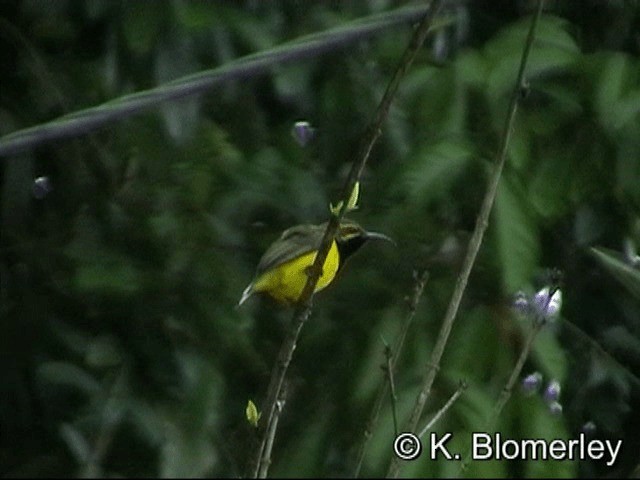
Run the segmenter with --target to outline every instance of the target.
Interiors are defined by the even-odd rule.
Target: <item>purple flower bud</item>
[[[520,291],[515,294],[513,302],[513,308],[519,313],[525,315],[529,313],[530,309],[529,300],[524,292]]]
[[[44,198],[47,194],[51,192],[52,188],[51,182],[47,176],[42,176],[35,179],[32,186],[32,193],[35,198],[39,200]]]
[[[549,410],[552,415],[557,416],[558,416],[562,415],[563,409],[562,405],[559,402],[555,401],[548,404],[548,406]]]
[[[581,432],[589,436],[593,435],[597,429],[595,423],[592,421],[587,421],[581,428]]]
[[[544,392],[544,400],[549,404],[554,403],[552,402],[557,402],[560,396],[561,388],[560,383],[556,380],[552,380],[547,386]]]
[[[313,139],[315,135],[315,129],[310,126],[309,122],[305,121],[299,121],[294,124],[292,131],[292,135],[298,144],[303,147],[307,145],[309,141]]]
[[[535,373],[530,374],[523,379],[521,384],[523,392],[527,395],[530,395],[536,392],[539,388],[542,382],[542,374],[538,372],[533,372]]]
[[[562,303],[562,293],[558,288],[551,294],[549,287],[544,287],[533,296],[533,307],[538,317],[538,320],[542,322],[555,319],[559,313]]]

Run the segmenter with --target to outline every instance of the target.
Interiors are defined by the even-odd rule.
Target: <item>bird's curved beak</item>
[[[381,240],[387,241],[391,243],[395,246],[397,246],[396,242],[393,239],[386,235],[378,232],[373,232],[370,231],[366,232],[366,238],[368,239]]]

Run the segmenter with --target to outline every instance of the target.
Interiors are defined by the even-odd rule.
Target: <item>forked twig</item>
[[[407,334],[415,316],[420,299],[429,276],[428,272],[425,270],[421,273],[414,272],[415,280],[413,292],[409,304],[409,311],[404,321],[400,332],[397,338],[393,349],[391,363],[390,367],[391,371],[395,371],[397,361],[402,351]],[[376,396],[371,413],[364,430],[362,439],[357,453],[353,477],[357,478],[360,474],[368,442],[372,435],[378,419],[384,400],[388,394],[389,386],[389,382],[382,382]],[[394,429],[397,436],[397,429],[396,422],[394,419]]]
[[[434,416],[425,426],[418,435],[419,438],[422,438],[452,406],[466,389],[467,389],[468,385],[465,381],[461,381],[458,388],[445,404]]]

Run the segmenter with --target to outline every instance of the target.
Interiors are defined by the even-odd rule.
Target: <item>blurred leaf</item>
[[[464,83],[465,84],[471,87],[478,88],[484,88],[484,82],[488,74],[488,70],[487,63],[483,55],[476,51],[472,50],[467,52],[462,53],[455,63],[456,72]]]
[[[37,379],[41,382],[73,387],[88,395],[94,395],[102,391],[100,383],[92,376],[84,370],[73,364],[66,362],[60,362],[50,361],[40,365],[37,370]]]
[[[3,158],[0,264],[1,337],[8,352],[0,395],[0,463],[9,476],[40,477],[90,475],[133,478],[155,476],[238,477],[253,447],[256,431],[245,423],[247,399],[263,395],[290,314],[258,299],[247,311],[234,308],[264,249],[287,225],[325,220],[371,118],[412,32],[411,22],[390,30],[385,22],[399,17],[393,2],[198,2],[179,0],[121,2],[24,0],[4,9],[0,128],[5,148],[38,140],[32,155]],[[515,391],[500,419],[499,429],[506,438],[564,436],[588,416],[603,435],[633,440],[637,400],[632,369],[640,348],[634,336],[638,278],[620,254],[597,248],[587,256],[575,254],[587,245],[622,245],[640,206],[639,69],[634,24],[639,6],[576,8],[559,1],[546,7],[526,72],[529,90],[522,96],[503,179],[482,257],[469,284],[422,422],[432,417],[463,377],[471,386],[434,429],[454,432],[451,449],[465,454],[471,431],[481,431],[516,359],[525,324],[514,325],[496,284],[507,293],[526,288],[542,265],[558,266],[572,287],[566,310],[604,345],[570,333],[568,317],[546,327],[535,341],[528,365],[563,381],[564,417],[550,417],[539,397],[525,398]],[[465,233],[471,229],[484,186],[486,158],[495,155],[530,19],[527,1],[496,10],[486,2],[447,2],[437,40],[420,51],[394,102],[364,175],[358,220],[399,240],[397,250],[369,246],[346,272],[338,288],[321,295],[299,344],[289,376],[290,393],[273,450],[271,476],[350,476],[350,461],[375,393],[384,380],[382,335],[391,345],[406,314],[412,271],[427,261],[434,268],[398,363],[396,390],[399,422],[411,411],[459,269]],[[607,476],[608,470],[596,461],[576,463],[475,461],[467,476]],[[382,476],[392,455],[393,415],[386,397],[365,458],[364,476]],[[458,477],[459,462],[430,461],[426,447],[421,460],[406,464],[401,476]],[[313,125],[315,136],[303,149],[291,136],[291,126],[301,119]],[[42,202],[32,197],[33,177],[50,177],[55,189]],[[632,293],[613,288],[593,272],[592,256]],[[616,469],[624,477],[635,450],[628,447]],[[375,39],[360,36],[362,26],[375,29]],[[51,141],[60,136],[77,135],[74,141]],[[95,160],[106,172],[88,169]],[[198,88],[216,83],[207,95]],[[84,135],[109,121],[110,127]],[[299,36],[300,44],[282,43]]]
[[[615,278],[635,297],[640,299],[640,271],[627,263],[621,253],[612,250],[604,247],[593,247],[588,250],[599,264],[603,267]]]
[[[600,77],[594,93],[594,103],[597,110],[601,117],[601,124],[608,130],[615,130],[618,123],[616,107],[623,94],[623,89],[628,73],[628,62],[625,56],[619,54],[615,55],[607,55],[603,60],[602,68],[599,69]]]
[[[531,355],[535,358],[536,363],[546,378],[555,379],[562,383],[566,380],[568,367],[566,355],[563,347],[554,333],[553,325],[549,325],[548,328],[543,329],[537,336],[532,347]],[[523,335],[527,335],[528,326],[522,325]],[[557,318],[555,322],[562,322],[562,318]]]
[[[511,140],[508,146],[508,162],[515,170],[528,172],[531,156],[532,135],[528,128],[526,128],[524,123],[521,118],[516,118],[516,126],[512,134]]]
[[[498,254],[498,259],[502,272],[503,287],[505,292],[514,292],[528,284],[538,263],[539,253],[539,245],[537,241],[537,228],[531,217],[527,202],[521,190],[509,176],[502,176],[495,202],[493,218]]]
[[[91,458],[92,449],[82,432],[69,423],[63,423],[60,427],[60,434],[78,463],[81,464],[85,464],[89,462]]]
[[[556,439],[570,439],[565,426],[564,418],[555,416],[550,413],[545,403],[538,396],[523,399],[516,404],[522,409],[522,423],[521,438],[528,439],[544,439],[548,443]],[[551,459],[544,461],[529,459],[524,462],[524,478],[537,478],[549,476],[553,478],[576,478],[578,462],[566,461],[555,461]]]
[[[216,451],[205,435],[194,435],[167,421],[163,427],[164,441],[161,456],[159,477],[164,478],[190,478],[207,476],[217,461]]]
[[[172,3],[176,13],[176,18],[181,24],[190,29],[203,29],[212,28],[220,21],[219,12],[216,4],[195,2],[179,0]]]
[[[616,130],[626,126],[638,117],[640,110],[640,91],[636,90],[617,102],[614,118],[615,119],[612,125]]]
[[[130,296],[136,294],[142,287],[142,277],[139,271],[129,264],[124,262],[119,264],[113,263],[83,264],[78,267],[74,280],[74,284],[80,293],[96,293]]]
[[[96,338],[89,343],[86,355],[86,362],[90,367],[103,368],[118,366],[123,360],[122,352],[115,338],[109,335],[103,335]]]
[[[547,15],[542,17],[538,26],[534,43],[527,65],[527,77],[529,82],[534,82],[545,76],[570,69],[574,66],[580,52],[576,42],[567,31],[567,22],[563,19]],[[524,18],[503,30],[485,46],[484,53],[490,61],[491,66],[486,81],[487,96],[494,101],[505,100],[514,88],[524,42],[529,29],[530,18]],[[501,108],[494,110],[497,119],[503,119],[506,105],[499,103],[495,104]]]
[[[160,33],[161,26],[163,22],[163,10],[162,6],[164,2],[152,2],[143,0],[124,4],[125,9],[122,15],[122,29],[128,48],[135,53],[140,55],[149,53],[152,48],[156,46]]]
[[[458,142],[445,141],[432,145],[426,146],[418,153],[405,174],[404,183],[410,197],[423,204],[441,197],[447,194],[449,190],[468,164],[472,154],[468,147]]]
[[[566,151],[565,145],[559,145],[545,155],[536,159],[535,165],[531,165],[528,194],[528,200],[542,218],[556,218],[571,208],[570,200],[567,195],[572,181],[574,167],[571,162],[571,153]]]
[[[296,472],[299,472],[300,478],[310,477],[314,477],[317,470],[317,465],[318,457],[315,452],[321,451],[324,440],[330,436],[327,430],[329,419],[323,415],[319,414],[306,420],[304,427],[297,433],[292,441],[296,448],[292,448],[287,451],[284,456],[275,461],[270,470],[271,475],[275,477],[283,476],[283,472],[291,471],[289,465],[296,465]]]

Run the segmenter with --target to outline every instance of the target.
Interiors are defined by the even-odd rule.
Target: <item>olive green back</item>
[[[267,250],[262,257],[257,268],[256,277],[271,269],[288,261],[310,252],[319,248],[326,227],[326,223],[322,225],[312,225],[308,224],[295,226],[288,229],[283,232],[279,239],[274,242]]]

